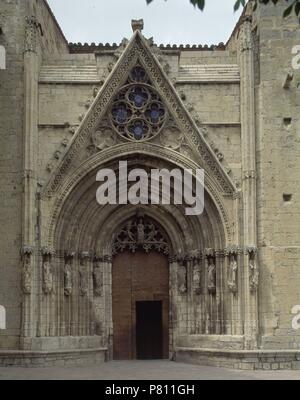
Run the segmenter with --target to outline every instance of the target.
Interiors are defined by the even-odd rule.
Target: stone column
[[[185,258],[186,272],[186,276],[187,294],[186,298],[187,314],[187,331],[189,335],[194,333],[194,312],[193,291],[193,268],[194,264],[193,255],[191,252],[191,254],[187,254]]]
[[[224,303],[225,299],[224,294],[224,251],[220,250],[215,251],[216,273],[216,329],[215,333],[219,335],[223,333],[224,319]]]
[[[177,283],[177,299],[178,321],[178,330],[179,335],[185,335],[189,333],[188,328],[188,293],[187,268],[185,256],[180,254],[180,255],[176,256]]]
[[[252,35],[252,24],[251,17],[245,17],[241,25],[239,36],[240,52],[241,92],[241,123],[242,155],[243,183],[242,181],[243,201],[243,222],[244,230],[243,234],[245,247],[250,246],[256,247],[257,243],[256,204],[256,136],[255,113],[255,90],[254,67],[254,49]],[[257,343],[258,327],[256,326],[257,316],[257,305],[250,289],[249,260],[249,255],[244,255],[243,272],[244,329],[245,337],[245,349],[257,348]]]
[[[35,229],[37,218],[36,200],[37,184],[37,165],[38,143],[38,73],[39,69],[38,48],[38,23],[34,15],[33,5],[30,1],[27,6],[28,17],[26,17],[25,32],[24,55],[24,132],[23,149],[23,179],[22,240],[26,245],[22,246],[34,248],[36,241],[36,234]],[[24,331],[25,327],[23,324],[21,336],[36,336],[37,314],[34,309],[34,305],[37,301],[38,292],[38,276],[37,265],[39,264],[38,255],[33,252],[30,257],[32,281],[31,293],[29,298],[28,294],[24,293],[23,314],[27,316],[26,335]]]
[[[169,337],[170,357],[171,361],[174,357],[177,340],[178,326],[178,318],[176,292],[177,294],[177,265],[175,256],[170,256],[169,259],[169,297],[170,301],[169,308],[169,317],[170,319],[169,324],[170,328]]]
[[[79,278],[79,292],[78,299],[79,303],[78,324],[78,336],[88,336],[90,312],[89,295],[91,271],[90,265],[91,263],[91,255],[89,251],[83,251],[80,256],[79,271],[78,270]]]
[[[113,359],[113,320],[112,297],[112,264],[113,260],[111,255],[107,253],[103,255],[101,259],[103,267],[103,275],[104,285],[103,289],[104,301],[104,333],[103,331],[104,337],[104,345],[108,350],[108,359],[111,360]]]
[[[39,310],[39,329],[38,336],[43,336],[47,337],[52,335],[53,325],[51,325],[55,323],[54,316],[54,303],[52,298],[54,293],[54,277],[53,258],[55,254],[54,250],[44,246],[41,250],[42,259],[40,275],[41,288],[42,294],[38,302]]]
[[[76,253],[72,251],[68,251],[64,253],[63,264],[63,276],[60,282],[60,286],[59,301],[57,301],[61,304],[60,317],[60,330],[59,335],[64,336],[64,335],[71,336],[71,324],[73,316],[72,313],[72,300],[74,295],[75,287],[74,280],[75,276],[74,265],[74,260]]]
[[[217,328],[216,324],[217,320],[216,304],[217,282],[217,272],[216,259],[215,254],[216,254],[214,249],[205,249],[206,259],[206,265],[205,263],[206,271],[206,278],[207,292],[208,294],[206,300],[206,334],[212,334],[216,333]]]
[[[22,313],[22,324],[23,340],[28,337],[32,337],[33,335],[32,317],[33,309],[32,299],[33,281],[33,268],[32,264],[34,251],[32,247],[28,246],[24,246],[21,250],[22,270],[22,290],[23,294]]]
[[[240,299],[242,294],[241,287],[240,272],[240,265],[241,265],[239,257],[240,252],[238,247],[231,247],[226,249],[226,260],[227,280],[226,284],[229,298],[230,308],[230,317],[231,321],[230,326],[228,332],[232,335],[242,334],[239,330],[238,323],[237,321],[240,321]]]
[[[191,289],[190,306],[192,310],[192,329],[191,334],[200,334],[201,330],[202,316],[201,317],[202,310],[202,306],[201,302],[202,298],[201,293],[202,295],[202,270],[201,265],[202,255],[201,251],[196,250],[191,253],[191,282],[190,287]]]

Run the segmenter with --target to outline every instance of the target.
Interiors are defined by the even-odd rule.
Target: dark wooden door
[[[136,339],[137,359],[142,360],[150,360],[152,359],[157,360],[163,358],[163,310],[161,301],[145,301],[136,303]]]
[[[167,257],[159,253],[153,252],[149,254],[142,252],[131,253],[126,251],[113,259],[113,281],[112,285],[113,307],[113,332],[114,360],[129,360],[143,357],[152,358],[168,358],[169,354],[169,267]],[[156,345],[151,349],[147,344],[148,340],[145,333],[145,327],[152,323],[151,322],[155,324],[155,333],[156,337],[155,341]],[[142,313],[141,308],[145,311],[147,307],[149,312],[142,317]]]

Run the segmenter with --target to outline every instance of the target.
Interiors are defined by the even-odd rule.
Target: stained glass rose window
[[[126,83],[119,92],[112,105],[110,116],[113,128],[123,137],[132,141],[145,141],[150,139],[159,133],[164,126],[166,119],[166,111],[162,101],[156,90],[152,87],[148,77],[143,67],[139,65],[132,70]]]

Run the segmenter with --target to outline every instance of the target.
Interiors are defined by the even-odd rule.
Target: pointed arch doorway
[[[169,273],[168,246],[156,225],[152,221],[141,219],[128,223],[120,232],[115,243],[115,255],[113,259],[112,276],[112,302],[113,324],[113,356],[114,360],[151,359],[167,359],[169,355]],[[117,246],[122,251],[118,252]]]

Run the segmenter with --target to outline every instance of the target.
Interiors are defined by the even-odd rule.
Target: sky
[[[66,37],[69,42],[106,43],[120,43],[124,37],[130,38],[132,34],[131,25],[131,20],[143,18],[145,26],[143,33],[146,38],[153,37],[156,44],[217,44],[228,40],[241,13],[241,9],[235,14],[233,10],[234,0],[208,0],[204,13],[192,6],[189,0],[154,0],[150,5],[146,5],[146,0],[47,0],[54,13]]]

